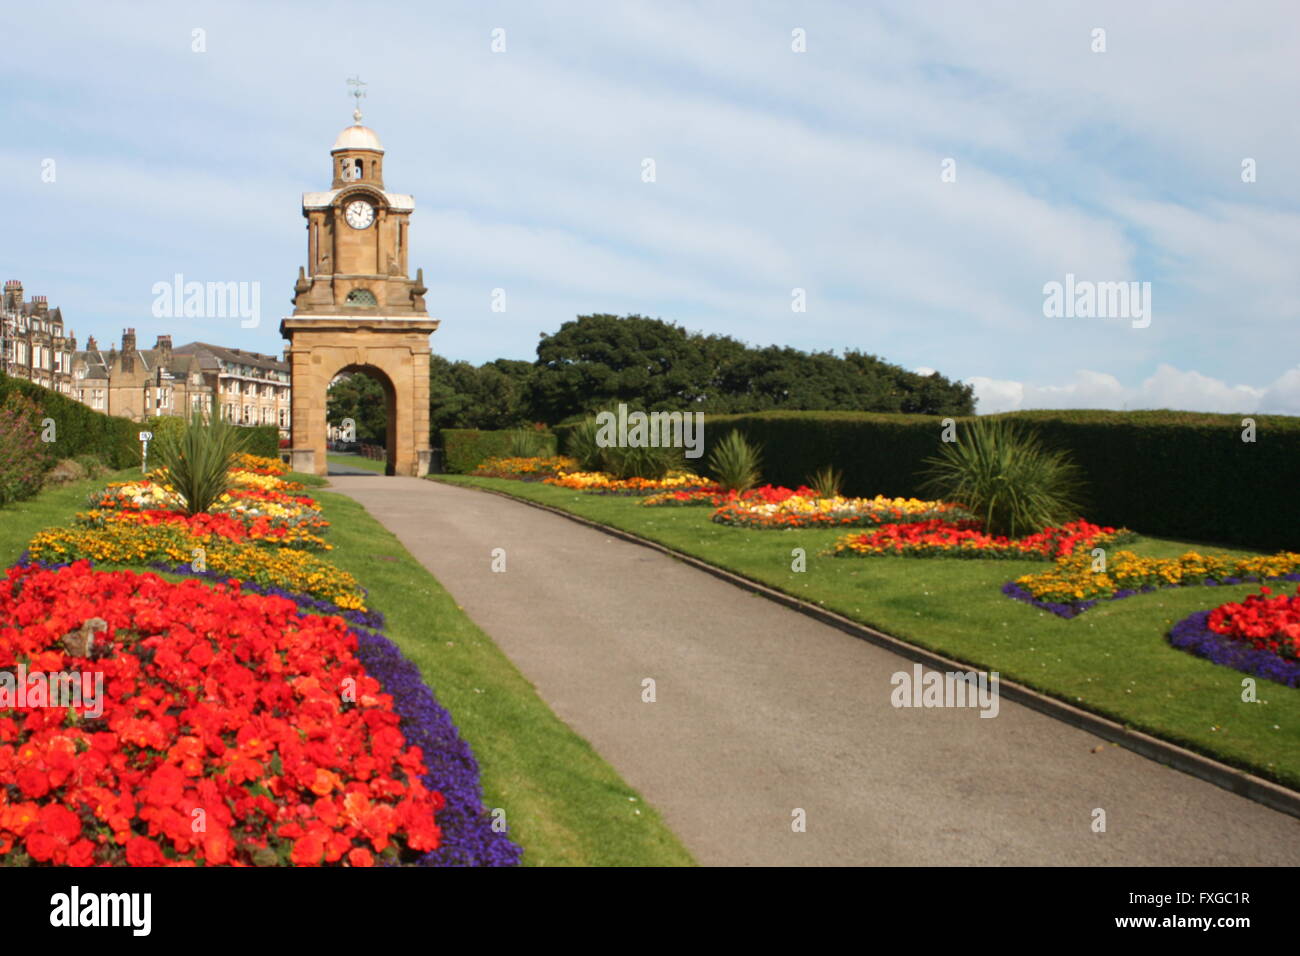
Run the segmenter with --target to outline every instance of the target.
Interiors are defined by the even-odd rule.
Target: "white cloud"
[[[1230,384],[1193,370],[1181,370],[1163,363],[1137,387],[1124,387],[1114,375],[1079,369],[1069,383],[1058,385],[1038,385],[976,376],[966,381],[974,386],[978,413],[987,414],[1024,409],[1041,408],[1049,409],[1092,408],[1123,410],[1146,409],[1167,409],[1227,413],[1300,414],[1300,367],[1290,369],[1266,388]]]

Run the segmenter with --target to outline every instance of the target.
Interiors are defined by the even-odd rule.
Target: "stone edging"
[[[1001,676],[998,691],[1004,697],[1142,755],[1291,816],[1300,818],[1300,792],[1082,709]],[[930,668],[945,672],[971,670],[971,666],[909,643],[821,607],[669,547],[546,504],[522,498],[497,489],[449,482],[445,484],[493,494],[555,514],[609,535],[655,550],[743,589],[794,610]]]

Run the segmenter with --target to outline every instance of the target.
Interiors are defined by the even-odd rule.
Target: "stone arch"
[[[357,371],[377,379],[385,391],[387,405],[387,474],[421,476],[428,473],[430,452],[429,433],[429,334],[437,327],[436,320],[369,320],[338,317],[310,319],[284,319],[281,331],[291,341],[288,350],[292,386],[291,457],[294,470],[323,475],[327,473],[326,444],[328,430],[326,397],[329,384],[340,372]]]

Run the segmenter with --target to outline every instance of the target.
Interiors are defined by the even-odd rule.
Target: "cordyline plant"
[[[1061,524],[1079,516],[1082,487],[1081,472],[1065,453],[1045,448],[1035,433],[1023,431],[1016,423],[1004,420],[978,419],[962,426],[957,442],[942,443],[938,455],[924,460],[929,467],[920,491],[963,505],[981,520],[987,533],[1017,537]]]
[[[761,450],[749,443],[741,432],[732,430],[716,443],[708,459],[708,470],[711,477],[726,491],[744,492],[758,485],[761,479]]]
[[[638,478],[661,479],[672,469],[684,467],[682,449],[662,446],[603,446],[598,439],[600,428],[594,415],[582,421],[570,430],[566,443],[566,454],[576,459],[582,471],[601,471],[620,479]]]
[[[230,482],[229,470],[235,455],[245,450],[248,437],[240,428],[219,417],[209,417],[195,411],[183,429],[165,431],[156,443],[156,463],[166,470],[168,483],[182,500],[185,513],[191,515],[210,511],[214,503],[228,490]]]
[[[843,472],[828,464],[806,478],[807,485],[813,489],[820,498],[835,498],[840,495],[843,482]]]

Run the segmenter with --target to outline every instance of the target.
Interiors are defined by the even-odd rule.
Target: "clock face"
[[[375,213],[373,206],[363,200],[354,200],[345,207],[345,219],[350,226],[355,229],[365,229],[374,221]]]

